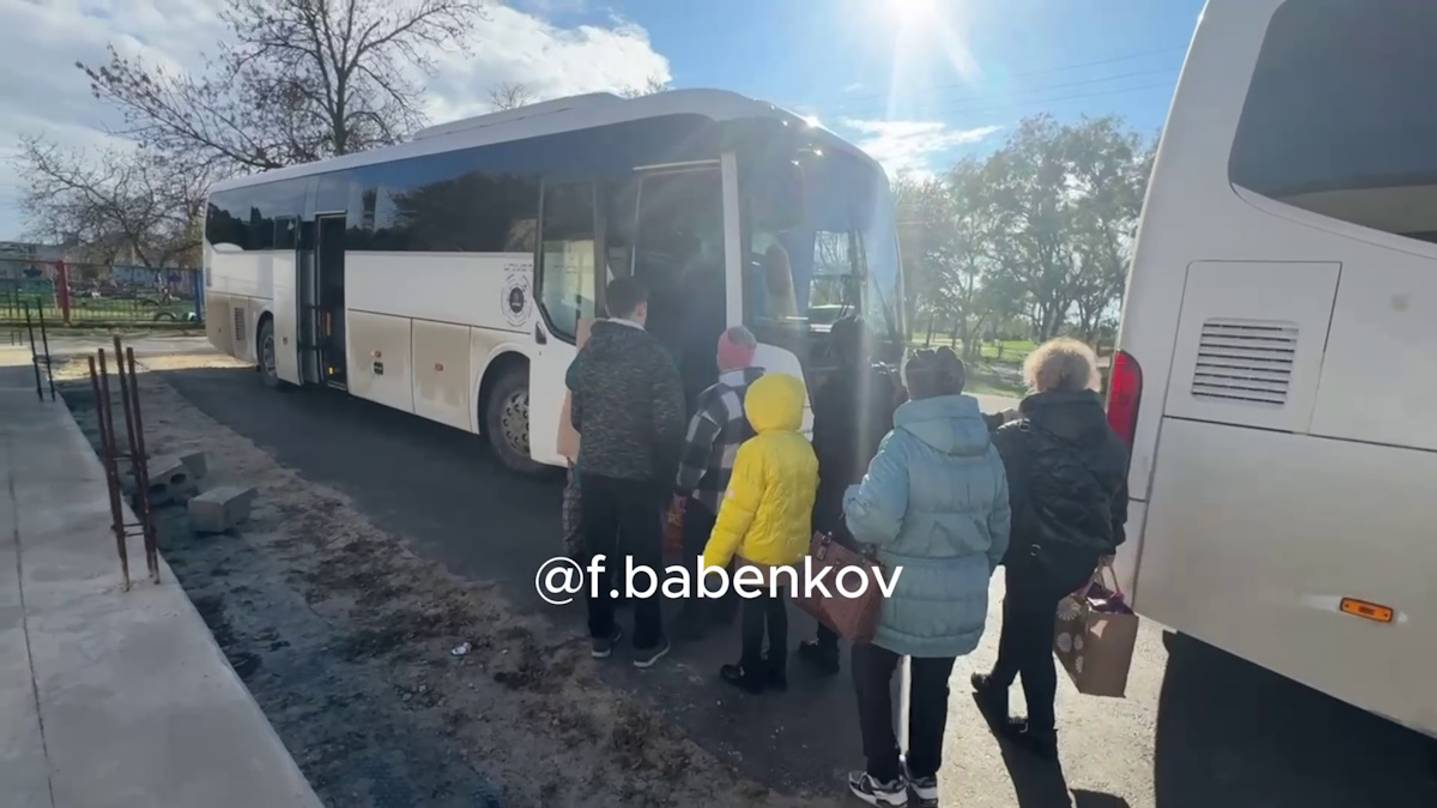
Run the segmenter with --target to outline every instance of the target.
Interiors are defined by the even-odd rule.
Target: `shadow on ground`
[[[1400,808],[1437,805],[1437,742],[1239,659],[1185,635],[1168,634],[1169,660],[1160,699],[1155,756],[1155,789],[1158,808],[1206,808],[1223,805],[1306,808],[1324,806]]]

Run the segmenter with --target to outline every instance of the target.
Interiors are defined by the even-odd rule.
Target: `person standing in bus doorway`
[[[612,592],[621,582],[623,562],[618,556],[619,536],[635,564],[647,566],[657,574],[661,569],[661,509],[677,464],[677,455],[683,432],[683,393],[678,373],[668,352],[644,330],[648,306],[646,289],[634,278],[619,278],[608,284],[606,302],[610,319],[594,323],[590,337],[567,371],[566,382],[571,394],[571,422],[580,437],[577,467],[582,493],[580,506],[586,556],[607,556],[599,584],[587,587],[589,625],[594,659],[608,658],[622,634],[615,624]],[[668,652],[670,646],[662,631],[660,596],[656,593],[635,603],[634,666],[648,668]]]
[[[1032,393],[1020,403],[1021,418],[998,428],[994,438],[1008,473],[1013,517],[1012,538],[1006,558],[1006,591],[998,658],[991,673],[972,675],[972,684],[982,711],[1001,735],[1047,759],[1057,759],[1055,716],[1056,673],[1052,649],[1058,601],[1090,580],[1101,558],[1113,553],[1123,540],[1127,508],[1126,480],[1129,452],[1108,425],[1100,395],[1095,353],[1084,343],[1061,337],[1038,346],[1024,361],[1024,377]],[[1020,673],[1028,710],[1027,720],[1008,717],[1008,689]]]
[[[716,361],[719,373],[717,382],[707,387],[697,396],[695,413],[690,420],[676,481],[672,509],[682,517],[683,564],[692,570],[713,529],[720,504],[728,487],[739,446],[755,434],[744,412],[744,398],[749,388],[763,373],[763,369],[751,366],[758,345],[755,336],[744,326],[734,326],[723,332],[717,340]],[[678,620],[679,640],[696,640],[701,638],[709,621],[723,606],[715,604],[715,610],[705,609],[699,600],[691,599],[685,602]],[[725,603],[736,603],[726,596]]]
[[[976,399],[962,394],[966,369],[950,348],[917,352],[905,368],[911,399],[896,410],[894,430],[885,437],[860,484],[850,488],[843,498],[844,518],[855,540],[876,545],[879,559],[895,580],[894,591],[883,602],[877,631],[871,643],[854,645],[851,658],[866,768],[849,774],[851,793],[872,805],[907,805],[909,789],[921,805],[937,804],[937,779],[948,712],[948,683],[956,658],[974,650],[985,629],[990,578],[1008,547],[1010,520],[1009,499],[1004,468]],[[895,737],[890,686],[901,657],[911,657],[908,747],[905,770]]]
[[[866,326],[861,318],[850,316],[835,321],[829,335],[829,349],[837,367],[822,384],[813,399],[813,445],[819,461],[820,480],[812,519],[815,531],[827,533],[846,546],[855,546],[843,519],[842,498],[847,487],[860,481],[880,442],[893,426],[893,414],[905,395],[893,375],[871,363]],[[797,656],[819,672],[829,676],[840,671],[838,635],[820,623],[814,640],[799,643]]]

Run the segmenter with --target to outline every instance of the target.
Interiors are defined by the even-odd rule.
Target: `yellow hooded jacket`
[[[806,393],[802,382],[789,374],[770,373],[751,384],[744,401],[745,414],[757,435],[740,445],[728,488],[703,555],[707,566],[726,566],[735,554],[747,561],[764,565],[792,565],[804,556],[809,546],[812,512],[818,480],[818,462],[809,441],[799,432]]]

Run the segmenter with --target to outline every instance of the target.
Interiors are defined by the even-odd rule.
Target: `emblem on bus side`
[[[506,321],[513,327],[521,327],[526,325],[530,318],[530,308],[531,304],[529,271],[524,267],[512,266],[507,268],[505,280],[501,288],[501,308]]]

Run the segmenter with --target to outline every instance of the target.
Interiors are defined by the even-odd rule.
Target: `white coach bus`
[[[1437,2],[1417,0],[1211,0],[1197,27],[1161,140],[1130,273],[1109,392],[1109,422],[1132,442],[1130,537],[1120,557],[1138,611],[1227,651],[1432,736],[1437,731],[1437,305]]]
[[[373,401],[488,437],[500,460],[525,472],[564,462],[556,442],[565,381],[581,322],[602,313],[606,280],[633,274],[651,289],[649,328],[674,353],[690,396],[714,380],[716,336],[728,325],[745,323],[759,336],[761,364],[812,378],[823,366],[822,335],[836,315],[863,315],[872,331],[901,346],[903,306],[892,206],[884,173],[872,159],[834,135],[774,106],[725,92],[687,89],[626,100],[607,94],[572,97],[431,127],[407,143],[218,183],[209,198],[204,251],[208,335],[219,350],[256,363],[271,385],[327,384]]]

